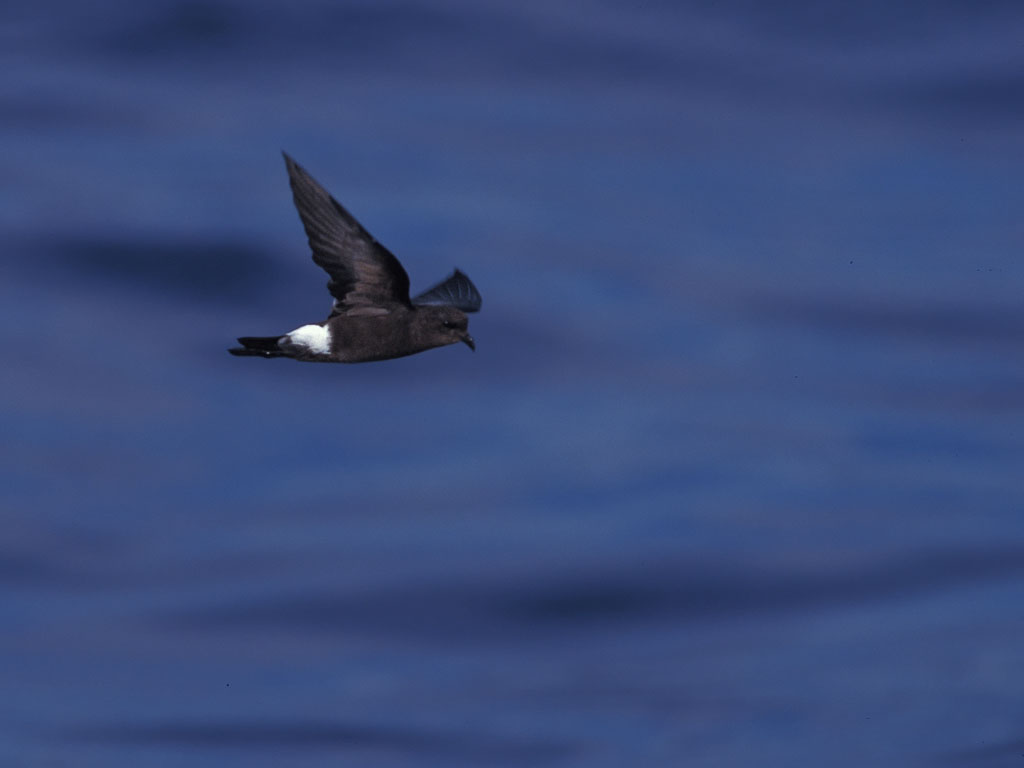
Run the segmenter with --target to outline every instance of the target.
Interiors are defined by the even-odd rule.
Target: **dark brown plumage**
[[[329,317],[320,323],[305,325],[281,336],[238,338],[242,346],[228,350],[238,356],[284,357],[313,362],[362,362],[399,357],[462,341],[475,350],[465,313],[479,311],[481,298],[472,282],[458,269],[447,279],[410,300],[408,276],[398,259],[370,235],[359,222],[298,164],[285,153],[293,198],[310,243],[314,261],[329,274],[328,289],[335,300]]]

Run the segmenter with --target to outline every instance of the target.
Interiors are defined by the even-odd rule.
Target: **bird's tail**
[[[258,356],[270,358],[287,356],[287,353],[278,346],[278,341],[283,337],[276,336],[272,337],[241,337],[236,340],[243,346],[228,349],[230,354],[238,356]]]

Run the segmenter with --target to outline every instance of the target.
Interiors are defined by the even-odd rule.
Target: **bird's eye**
[[[454,323],[450,321],[443,321],[443,326],[448,329],[453,329],[456,327]]]

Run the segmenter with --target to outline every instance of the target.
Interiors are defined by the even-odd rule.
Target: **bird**
[[[231,355],[270,358],[289,358],[303,362],[329,362],[354,363],[399,358],[461,341],[475,351],[475,341],[469,333],[467,313],[479,311],[483,300],[473,283],[459,268],[443,281],[410,299],[410,280],[400,261],[382,245],[293,158],[283,152],[294,202],[307,235],[314,262],[329,274],[327,287],[334,301],[329,316],[321,322],[306,324],[282,335],[238,337],[241,346],[227,349]]]

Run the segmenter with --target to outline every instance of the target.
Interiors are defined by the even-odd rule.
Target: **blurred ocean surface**
[[[0,5],[0,228],[0,310],[7,346],[1,374],[0,763],[5,766],[1021,766],[1024,742],[1024,7],[1014,2],[799,3],[444,0],[437,2],[49,2]],[[478,353],[459,345],[384,364],[319,366],[228,357],[235,335],[278,333],[323,317],[330,302],[292,206],[280,149],[291,152],[402,259],[418,291],[461,266],[482,290],[484,310],[471,321]]]

